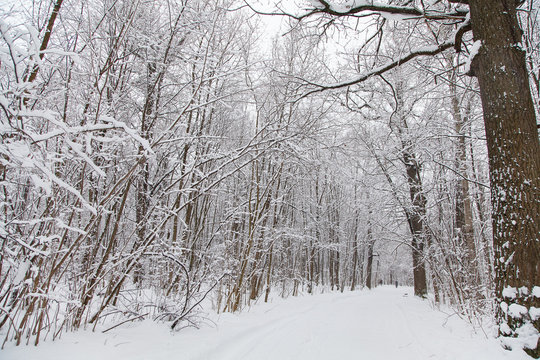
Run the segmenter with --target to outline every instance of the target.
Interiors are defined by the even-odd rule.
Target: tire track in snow
[[[418,336],[416,331],[411,328],[410,324],[410,320],[407,315],[405,309],[404,311],[403,305],[397,302],[393,303],[394,312],[401,320],[399,323],[401,328],[409,335],[412,341],[411,343],[412,347],[417,354],[417,359],[425,359],[434,358],[436,355],[430,352]]]
[[[294,315],[290,315],[281,316],[276,319],[270,319],[262,324],[240,331],[229,336],[211,349],[207,351],[195,358],[197,360],[229,360],[254,359],[249,356],[269,335],[278,333],[280,329],[286,328],[290,324],[296,321],[305,314],[313,311],[318,308],[324,305],[317,304],[311,306],[305,310]]]

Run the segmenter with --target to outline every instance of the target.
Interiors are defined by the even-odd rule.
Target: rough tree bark
[[[520,328],[532,323],[537,332],[540,328],[540,319],[530,315],[531,308],[540,308],[540,203],[540,150],[535,113],[530,91],[524,51],[521,46],[522,34],[518,21],[515,0],[488,1],[484,0],[469,0],[471,23],[475,41],[481,41],[480,51],[474,59],[472,68],[479,82],[484,115],[490,170],[493,233],[495,257],[496,294],[499,305],[500,334],[504,336],[517,337],[520,332]],[[536,358],[540,356],[540,338],[526,344],[528,354]],[[519,316],[510,316],[506,309],[513,304],[525,307]]]

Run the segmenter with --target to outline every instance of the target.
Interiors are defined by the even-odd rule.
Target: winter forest
[[[48,343],[80,330],[108,330],[120,325],[150,320],[178,334],[200,326],[208,314],[238,313],[273,299],[394,287],[411,287],[410,297],[449,309],[471,324],[491,321],[500,348],[517,349],[532,358],[540,358],[540,152],[537,120],[540,108],[540,0],[287,0],[3,0],[0,9],[0,336],[2,348]]]

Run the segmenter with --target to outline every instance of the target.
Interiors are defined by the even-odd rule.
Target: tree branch
[[[298,100],[315,93],[322,92],[327,90],[344,88],[353,85],[361,83],[374,76],[377,76],[385,73],[419,56],[432,56],[441,53],[450,48],[454,47],[455,38],[453,38],[439,45],[421,48],[414,51],[391,62],[371,70],[351,80],[339,83],[324,85],[309,83],[312,85],[316,87],[316,88],[302,95]]]
[[[249,7],[254,12],[262,15],[287,16],[299,20],[318,14],[326,14],[338,17],[355,16],[361,16],[371,13],[374,15],[385,15],[383,14],[404,16],[410,19],[424,18],[434,20],[462,19],[467,15],[468,11],[460,10],[455,10],[451,12],[431,11],[427,11],[414,7],[408,6],[390,5],[379,3],[360,3],[354,6],[342,5],[334,5],[325,0],[313,0],[314,8],[310,9],[304,14],[296,15],[285,12],[266,12],[255,9],[247,0],[244,0],[245,6]]]
[[[356,6],[336,6],[325,0],[315,0],[323,6],[323,8],[316,8],[322,12],[336,16],[348,16],[367,11],[380,12],[384,12],[392,14],[413,16],[418,17],[423,17],[426,13],[415,7],[409,7],[392,5],[378,4],[374,3],[370,4],[366,3],[362,3]]]
[[[454,47],[456,52],[459,53],[461,52],[461,47],[463,35],[467,32],[472,30],[471,24],[469,19],[467,17],[467,20],[461,24],[455,33],[454,40]]]
[[[54,6],[46,28],[46,30],[40,48],[39,59],[43,59],[44,55],[44,51],[46,50],[52,33],[53,27],[62,4],[63,0],[57,0]],[[32,82],[36,79],[39,69],[39,65],[35,64],[32,71],[27,80],[28,82]]]

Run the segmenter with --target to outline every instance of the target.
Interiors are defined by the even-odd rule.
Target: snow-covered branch
[[[356,76],[352,79],[332,84],[318,84],[311,82],[305,81],[307,86],[315,88],[304,93],[300,98],[304,98],[312,94],[328,90],[344,88],[361,83],[375,76],[381,75],[420,56],[433,56],[439,54],[448,49],[454,47],[454,37],[452,39],[439,45],[436,45],[419,48],[388,63],[370,70],[358,76]]]

